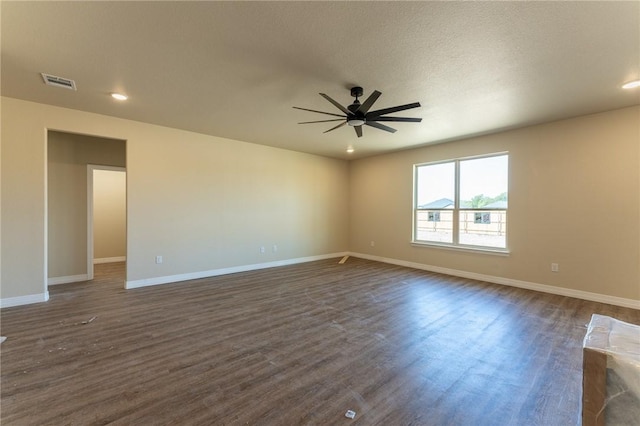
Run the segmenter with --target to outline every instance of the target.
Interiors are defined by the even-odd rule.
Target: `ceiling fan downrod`
[[[352,127],[356,126],[360,126],[365,124],[366,120],[364,114],[359,112],[361,105],[358,98],[363,95],[363,87],[356,86],[352,87],[350,92],[352,97],[355,97],[355,101],[350,105],[347,108],[353,115],[347,117],[347,124]]]

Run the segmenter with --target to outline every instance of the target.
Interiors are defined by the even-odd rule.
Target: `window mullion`
[[[455,185],[454,192],[454,206],[453,219],[452,224],[453,228],[452,232],[453,244],[458,245],[459,243],[459,228],[460,206],[460,161],[456,160],[454,169],[455,177],[454,181]]]

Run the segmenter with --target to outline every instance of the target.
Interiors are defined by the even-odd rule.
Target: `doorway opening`
[[[107,263],[126,262],[126,169],[122,167],[114,167],[95,165],[87,165],[87,269],[88,280],[92,280],[94,276],[94,265]]]
[[[126,141],[59,131],[47,130],[47,186],[46,255],[45,267],[47,286],[51,285],[93,280],[94,253],[99,262],[122,260],[126,255]],[[119,234],[116,244],[120,247],[119,251],[102,251],[102,245],[96,253],[94,217],[95,204],[94,197],[95,193],[102,194],[97,202],[101,206],[106,203],[106,207],[99,208],[106,221],[100,219],[101,223],[119,223],[119,230],[113,232]],[[94,179],[94,172],[99,173],[103,172],[120,173],[116,179],[112,174],[105,184],[102,174]],[[117,197],[105,195],[104,187],[112,187],[109,191],[118,193]],[[95,190],[96,181],[101,189]],[[121,188],[114,191],[115,186]],[[108,255],[99,253],[113,253]],[[114,203],[114,199],[120,200]]]

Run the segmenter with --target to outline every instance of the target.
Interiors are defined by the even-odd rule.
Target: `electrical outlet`
[[[272,250],[274,253],[278,251],[278,246],[274,244],[272,247]]]
[[[371,240],[373,241],[370,241],[370,245],[371,247],[375,247],[375,241]]]
[[[557,263],[551,263],[551,271],[554,272],[559,272],[559,264]]]
[[[265,253],[265,248],[266,247],[262,246],[260,248],[260,253],[263,254]]]
[[[162,264],[163,262],[163,257],[161,256],[156,256],[155,261],[156,264]]]

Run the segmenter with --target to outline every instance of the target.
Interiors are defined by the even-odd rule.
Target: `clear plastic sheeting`
[[[634,325],[605,316],[593,314],[583,342],[583,400],[582,413],[583,425],[638,425],[640,417],[640,325]]]

